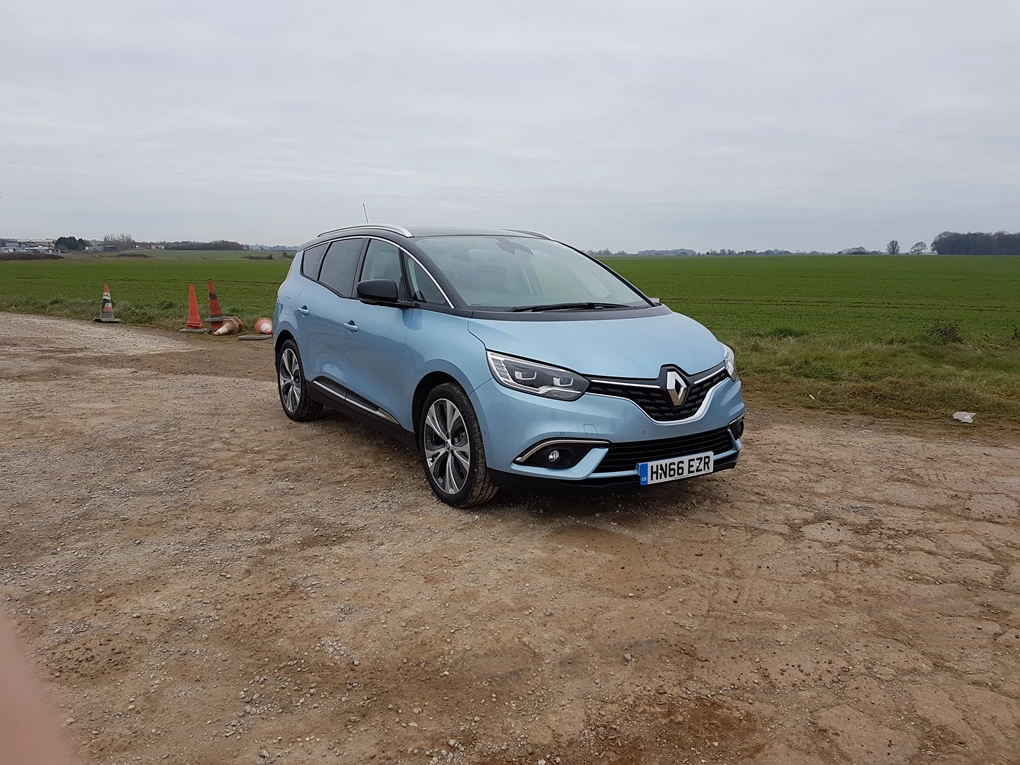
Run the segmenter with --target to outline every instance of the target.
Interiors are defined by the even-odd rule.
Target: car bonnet
[[[695,374],[717,365],[724,359],[720,344],[708,329],[685,315],[674,313],[647,317],[613,318],[610,309],[597,318],[569,319],[563,314],[547,320],[470,319],[469,330],[490,350],[558,366],[586,375],[634,378],[655,378],[663,365],[672,364],[689,374]]]

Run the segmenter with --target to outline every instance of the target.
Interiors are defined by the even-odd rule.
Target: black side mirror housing
[[[390,304],[397,304],[399,296],[397,284],[391,280],[385,279],[364,280],[357,284],[357,295],[360,300],[367,303]]]

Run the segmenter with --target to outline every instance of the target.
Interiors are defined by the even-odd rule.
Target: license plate
[[[714,468],[714,455],[712,451],[698,454],[675,458],[671,458],[638,464],[638,469],[641,485],[648,485],[688,478],[712,473]]]

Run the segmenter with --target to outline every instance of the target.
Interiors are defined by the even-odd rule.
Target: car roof
[[[544,234],[529,230],[461,227],[429,225],[408,227],[388,224],[359,224],[338,228],[323,232],[313,239],[303,244],[299,249],[303,249],[341,236],[358,235],[379,235],[409,239],[444,236],[509,236],[551,239]]]

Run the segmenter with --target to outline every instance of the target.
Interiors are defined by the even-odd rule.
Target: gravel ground
[[[936,428],[809,413],[751,411],[744,459],[736,471],[640,492],[501,496],[493,506],[467,513],[434,501],[411,452],[336,414],[303,426],[284,418],[275,395],[270,345],[0,313],[0,607],[13,619],[46,681],[61,722],[85,762],[438,763],[1017,763],[1020,745],[1020,439],[966,426]]]

